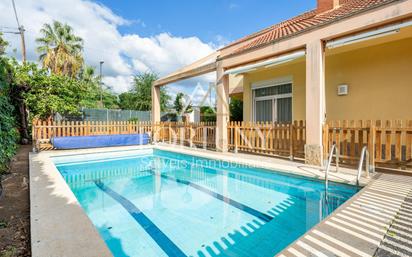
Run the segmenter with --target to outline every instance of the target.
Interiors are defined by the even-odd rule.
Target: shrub
[[[243,101],[239,99],[235,98],[231,98],[230,105],[230,120],[233,121],[243,121]]]
[[[19,139],[19,133],[16,128],[17,124],[16,124],[14,107],[11,103],[10,94],[10,85],[8,81],[9,70],[8,69],[8,62],[4,58],[0,57],[0,120],[0,174],[6,171],[9,162],[16,152],[17,148],[17,143]]]
[[[139,120],[139,118],[138,117],[134,117],[127,120],[130,122],[138,122]]]

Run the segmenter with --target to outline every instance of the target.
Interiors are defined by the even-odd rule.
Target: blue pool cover
[[[128,134],[126,135],[107,135],[85,136],[81,136],[59,137],[52,137],[51,141],[53,145],[56,149],[69,149],[92,148],[102,147],[117,146],[142,145],[148,144],[150,139],[148,134]]]

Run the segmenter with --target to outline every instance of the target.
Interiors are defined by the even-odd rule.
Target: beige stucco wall
[[[240,80],[243,84],[243,94],[244,108],[243,106],[244,113],[243,117],[245,121],[251,121],[253,108],[252,107],[252,94],[251,85],[256,82],[262,82],[260,81],[270,80],[283,77],[292,76],[293,86],[293,98],[292,102],[293,119],[297,120],[300,119],[304,119],[305,115],[305,64],[304,60],[299,60],[301,61],[285,66],[280,66],[275,69],[267,69],[265,70],[247,74],[243,76],[237,76],[243,78]],[[236,86],[239,91],[239,80],[236,80],[237,84],[233,83],[230,79],[230,88],[236,88]]]
[[[349,53],[345,53],[332,56],[326,59],[326,83],[327,115],[328,119],[412,119],[412,39],[410,38],[394,42],[353,51]],[[346,96],[337,96],[337,86],[342,83],[349,84],[349,94]]]
[[[327,55],[326,60],[326,105],[327,119],[331,120],[338,119],[412,119],[412,38],[409,38],[385,44],[372,46],[338,54]],[[231,90],[236,88],[236,92],[241,92],[243,86],[244,114],[244,120],[249,121],[252,117],[252,106],[251,83],[287,76],[292,76],[293,82],[293,120],[305,119],[305,62],[302,60],[294,63],[251,73],[230,80]],[[337,86],[341,84],[349,84],[349,92],[348,96],[337,96]]]

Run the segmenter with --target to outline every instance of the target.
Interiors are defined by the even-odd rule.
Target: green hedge
[[[9,90],[10,86],[8,80],[7,61],[0,57],[0,175],[7,170],[9,161],[15,154],[17,149],[19,137],[19,133],[16,128],[16,124],[14,108],[9,98],[10,94]]]

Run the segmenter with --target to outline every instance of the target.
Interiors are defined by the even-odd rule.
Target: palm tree
[[[94,68],[86,65],[80,69],[78,76],[79,74],[78,78],[86,82],[89,82],[98,84],[100,79],[99,76],[97,76]]]
[[[37,51],[41,54],[39,58],[44,68],[48,68],[55,74],[67,75],[73,77],[79,72],[83,64],[82,49],[83,51],[83,40],[79,37],[73,34],[73,30],[69,25],[61,23],[57,21],[53,21],[52,25],[46,23],[40,31],[43,36],[35,40],[40,46],[37,47]]]

